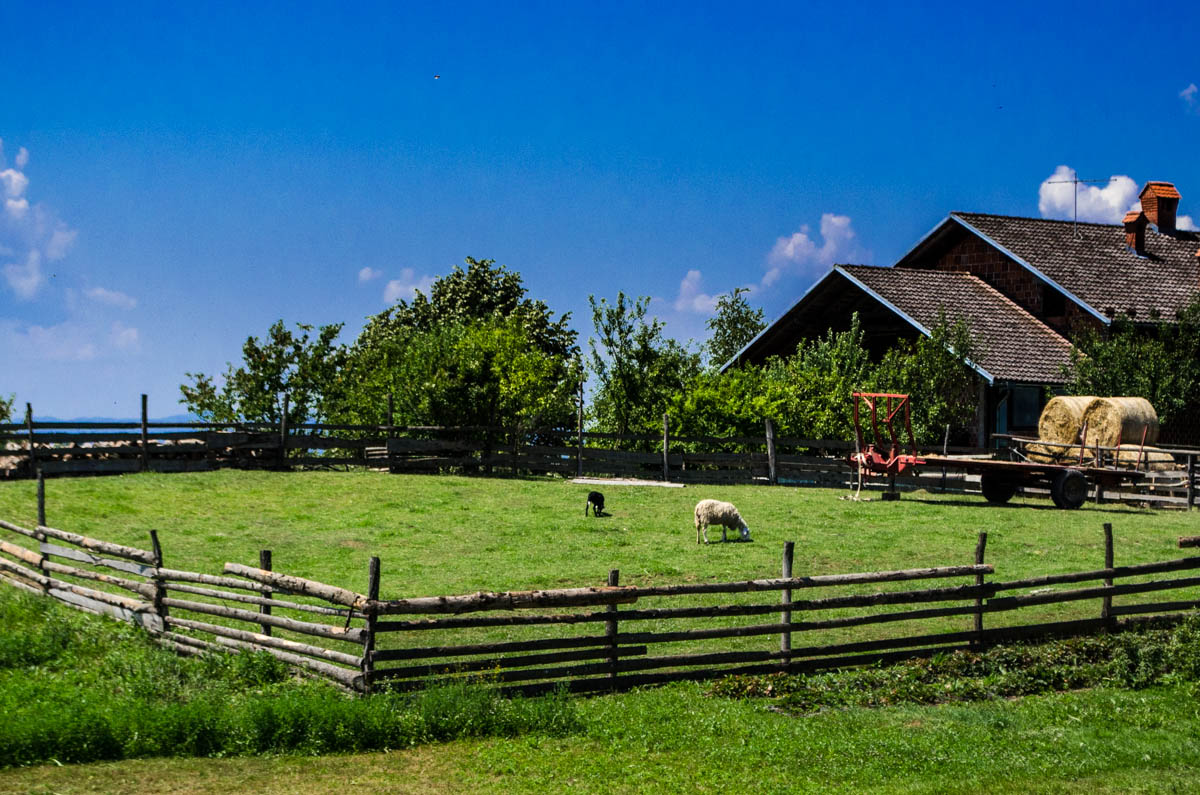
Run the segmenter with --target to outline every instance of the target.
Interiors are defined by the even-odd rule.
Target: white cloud
[[[24,263],[9,263],[4,266],[3,273],[10,287],[19,297],[27,300],[34,297],[44,281],[44,277],[41,270],[41,253],[35,249],[28,252]]]
[[[110,336],[110,343],[113,348],[126,351],[138,349],[140,340],[138,329],[133,327],[126,326],[118,321],[112,324]]]
[[[1200,226],[1197,225],[1190,215],[1178,215],[1176,221],[1176,225],[1177,229],[1185,231],[1200,231]]]
[[[383,295],[384,301],[389,304],[401,299],[411,298],[415,291],[419,290],[425,293],[429,291],[435,280],[432,276],[424,276],[417,278],[413,268],[403,268],[399,279],[391,280],[386,284]]]
[[[23,172],[11,168],[0,171],[0,183],[2,183],[7,197],[15,199],[22,197],[25,191],[28,187],[29,181]]]
[[[1200,112],[1200,98],[1197,96],[1200,90],[1195,82],[1189,84],[1186,88],[1179,92],[1179,95],[1183,100],[1187,108],[1195,111]]]
[[[137,303],[136,299],[128,295],[121,292],[100,287],[92,287],[83,292],[92,301],[125,310],[131,310],[136,307]]]
[[[0,216],[0,250],[5,258],[13,260],[3,267],[3,273],[8,286],[20,299],[29,300],[35,298],[45,283],[41,268],[43,262],[54,262],[65,258],[78,233],[60,219],[53,210],[40,203],[31,203],[27,195],[30,181],[24,170],[31,159],[28,150],[21,146],[14,160],[14,167],[0,169],[0,192],[4,198],[4,211]],[[3,141],[0,139],[0,166],[3,166]]]
[[[809,227],[805,225],[790,236],[779,238],[766,258],[770,266],[762,280],[763,286],[772,286],[785,273],[794,272],[802,276],[810,277],[819,275],[835,263],[862,259],[866,253],[858,246],[856,233],[849,216],[823,213],[820,224],[820,244],[811,236]]]
[[[382,271],[368,267],[363,267],[358,273],[358,283],[365,283],[378,278],[382,275]]]
[[[681,282],[678,295],[673,303],[676,312],[689,312],[710,315],[715,308],[717,297],[701,292],[701,286],[703,279],[701,272],[693,269],[689,271]]]
[[[1073,219],[1077,207],[1077,219],[1081,221],[1113,224],[1121,222],[1125,214],[1138,199],[1138,184],[1126,175],[1114,175],[1102,186],[1073,182],[1077,178],[1075,170],[1061,164],[1039,187],[1039,211],[1044,218]]]

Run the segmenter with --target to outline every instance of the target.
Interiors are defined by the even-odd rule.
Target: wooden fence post
[[[782,579],[790,579],[793,575],[793,563],[794,541],[786,541],[783,546],[782,567]],[[780,648],[782,654],[781,663],[785,671],[790,662],[791,640],[791,629],[786,629],[781,633]],[[792,591],[789,587],[781,590],[781,602],[785,605],[790,604],[792,599]],[[781,623],[786,626],[791,625],[791,610],[783,610],[781,614]]]
[[[983,611],[984,599],[980,596],[975,599],[976,612],[974,616],[974,630],[977,635],[974,645],[982,645],[983,619]],[[984,562],[987,539],[987,532],[979,532],[975,552],[975,564],[981,566]],[[984,585],[984,574],[977,574],[975,579],[977,587]]]
[[[29,446],[30,464],[31,469],[35,471],[39,471],[37,465],[37,453],[35,447],[33,413],[31,403],[26,402],[26,427]]]
[[[669,417],[667,413],[663,413],[663,481],[669,481]]]
[[[152,601],[155,613],[162,623],[162,631],[166,630],[166,619],[168,615],[168,608],[163,605],[163,599],[166,594],[166,587],[158,571],[163,565],[163,557],[160,542],[155,529],[149,531],[155,571],[155,575],[152,579],[154,590],[154,595]]]
[[[1187,507],[1189,511],[1195,507],[1196,501],[1196,484],[1195,455],[1189,454],[1187,465]]]
[[[1112,523],[1104,523],[1103,527],[1105,536],[1105,554],[1104,569],[1111,570],[1114,565],[1114,552],[1112,528]],[[1102,600],[1101,618],[1107,620],[1112,618],[1111,612],[1112,608],[1112,595],[1105,595]],[[1104,585],[1110,589],[1113,585],[1113,578],[1110,576],[1104,579]]]
[[[776,460],[775,439],[773,424],[770,418],[765,418],[765,424],[766,446],[767,448],[769,481],[770,485],[777,485],[778,481],[777,476]]]
[[[37,471],[37,527],[34,532],[34,536],[38,543],[40,557],[38,563],[38,568],[44,574],[48,574],[46,564],[48,557],[45,547],[47,537],[40,527],[46,526],[45,491],[44,474],[40,468]],[[47,582],[42,588],[44,592],[49,593],[49,586]]]
[[[388,393],[387,398],[387,414],[388,438],[392,438],[394,434],[394,397],[393,393]]]
[[[363,653],[361,665],[362,677],[362,691],[369,693],[372,687],[372,679],[374,663],[376,611],[379,598],[381,565],[379,557],[371,556],[369,563],[368,599],[369,603],[365,612],[365,625],[363,633]]]
[[[577,414],[577,430],[576,477],[583,477],[583,448],[584,444],[583,435],[584,386],[584,379],[581,378],[579,384],[579,394]]]
[[[268,571],[272,571],[272,551],[268,549],[262,549],[259,554],[259,568]],[[268,616],[272,614],[272,609],[270,605],[260,605],[260,614]],[[261,594],[264,598],[270,599],[273,595],[273,591],[268,587],[264,587]],[[271,635],[271,625],[263,623],[261,627],[262,634]]]
[[[287,459],[287,443],[289,399],[286,393],[283,398],[281,418],[280,417],[279,436],[280,457],[279,466],[285,468]]]
[[[608,640],[609,654],[608,660],[610,668],[609,675],[614,690],[615,688],[615,681],[618,675],[618,621],[617,617],[618,605],[614,603],[607,606],[606,610],[611,616],[606,622],[606,636]],[[619,583],[619,569],[614,569],[609,572],[607,581],[608,587],[617,587]]]
[[[149,469],[148,460],[148,398],[147,394],[141,394],[141,422],[140,455],[141,471],[145,472]]]
[[[46,526],[45,491],[45,481],[43,471],[39,468],[37,471],[37,524],[40,526]]]

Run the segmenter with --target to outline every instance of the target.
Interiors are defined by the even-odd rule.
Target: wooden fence
[[[809,672],[881,663],[1015,640],[1120,630],[1150,617],[1175,619],[1200,605],[1200,576],[1178,575],[1200,569],[1200,556],[1115,567],[1112,528],[1105,524],[1105,560],[1099,569],[1002,581],[990,580],[994,568],[985,562],[986,534],[979,534],[972,562],[937,567],[862,573],[794,576],[791,543],[785,543],[780,577],[729,582],[622,587],[614,570],[603,586],[381,600],[381,563],[371,558],[365,594],[273,570],[271,552],[262,551],[257,566],[228,562],[218,574],[165,568],[159,537],[150,532],[150,550],[115,544],[50,527],[45,523],[44,481],[39,481],[39,520],[33,529],[0,520],[11,541],[0,538],[0,581],[61,600],[75,607],[139,624],[164,645],[179,652],[264,650],[290,665],[359,692],[383,686],[405,690],[474,677],[509,691],[533,694],[563,686],[573,692],[597,692],[679,680],[774,672]],[[1180,539],[1180,546],[1200,546],[1198,539]]]
[[[0,424],[0,474],[32,477],[39,471],[48,474],[94,474],[145,471],[172,472],[203,471],[226,467],[274,469],[368,467],[403,473],[459,471],[471,473],[546,474],[654,479],[682,483],[752,483],[853,488],[856,484],[848,459],[853,442],[776,437],[770,419],[763,420],[763,436],[704,437],[672,434],[669,417],[664,416],[662,435],[616,434],[575,429],[312,424],[286,425],[148,422],[144,395],[140,423],[34,422],[28,403],[24,424]],[[1198,450],[1172,450],[1177,466],[1172,472],[1151,472],[1143,482],[1101,495],[1106,500],[1188,508],[1196,506]],[[896,480],[899,488],[980,493],[979,477],[925,468]],[[995,451],[951,447],[921,452],[985,456]]]

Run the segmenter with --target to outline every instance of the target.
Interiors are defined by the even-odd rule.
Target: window
[[[1040,387],[1032,386],[1021,386],[1012,388],[1010,403],[1010,424],[1013,429],[1029,429],[1037,426],[1042,406],[1042,391]]]
[[[1063,317],[1066,313],[1066,296],[1057,289],[1050,285],[1043,283],[1041,286],[1042,312],[1043,316],[1050,317]]]

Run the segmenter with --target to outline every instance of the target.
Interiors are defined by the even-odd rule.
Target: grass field
[[[1114,524],[1117,564],[1179,558],[1174,539],[1200,530],[1199,515],[1092,506],[1066,513],[1039,501],[996,507],[974,498],[917,494],[896,503],[840,501],[838,491],[750,486],[685,488],[603,487],[611,517],[583,518],[586,487],[555,480],[396,476],[371,473],[222,473],[51,480],[47,484],[50,525],[144,548],[150,528],[159,531],[168,566],[215,572],[225,560],[254,563],[260,548],[273,549],[276,569],[363,591],[369,556],[383,558],[383,597],[600,584],[611,567],[621,569],[623,584],[729,580],[778,575],[781,542],[796,541],[796,575],[971,563],[977,531],[989,532],[988,559],[1002,579],[1101,567],[1104,521]],[[1193,792],[1200,783],[1200,701],[1193,683],[1135,691],[1101,690],[966,705],[835,710],[799,718],[772,712],[768,701],[706,697],[698,684],[578,701],[582,729],[570,735],[462,740],[387,753],[319,758],[177,759],[1,771],[0,792],[241,792],[314,792],[371,787],[385,791],[594,792],[744,791],[1017,792]],[[704,496],[736,502],[753,529],[754,543],[696,546],[690,508]],[[29,526],[36,515],[32,482],[0,483],[0,516]]]
[[[370,472],[281,474],[224,470],[215,473],[60,479],[47,481],[47,520],[54,527],[148,549],[148,531],[158,530],[167,566],[216,572],[225,561],[257,564],[259,549],[273,549],[275,569],[365,592],[369,556],[382,557],[382,598],[603,584],[609,568],[620,569],[622,584],[638,585],[778,576],[782,542],[795,541],[795,574],[804,575],[972,563],[977,532],[988,531],[987,561],[995,565],[997,579],[1102,567],[1104,522],[1113,523],[1118,564],[1177,558],[1176,537],[1200,530],[1200,514],[1088,505],[1077,511],[1060,511],[1044,500],[1017,501],[1005,506],[990,506],[980,498],[919,492],[894,503],[844,501],[837,490],[754,486],[604,487],[609,515],[598,519],[582,516],[588,487],[554,479],[494,479],[441,476],[395,476]],[[695,545],[691,507],[706,496],[734,501],[752,529],[754,543]],[[37,517],[34,482],[0,483],[0,517],[30,526]]]

